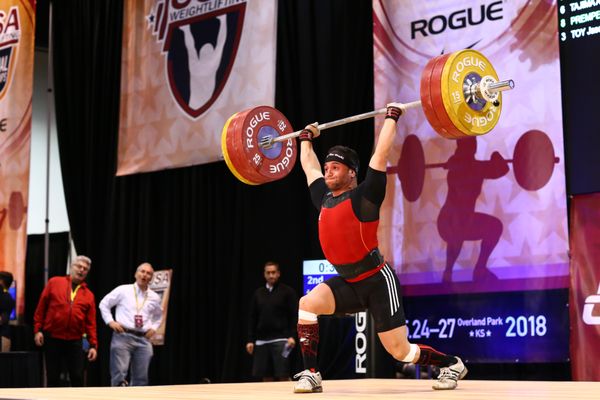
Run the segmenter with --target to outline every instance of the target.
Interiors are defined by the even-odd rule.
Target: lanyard
[[[136,286],[137,285],[133,284],[134,295],[136,304],[136,313],[139,314],[143,307],[147,299],[147,290],[144,294],[144,299],[141,305],[142,306],[139,306],[137,293],[135,288]]]
[[[81,284],[78,284],[74,290],[71,290],[70,295],[71,302],[73,302],[76,296],[77,291],[78,291],[81,286]]]

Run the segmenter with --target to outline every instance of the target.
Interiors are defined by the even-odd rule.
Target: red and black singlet
[[[367,271],[373,269],[373,273],[377,271],[379,266],[383,264],[383,259],[373,265],[373,259],[380,260],[369,255],[376,252],[376,256],[380,257],[377,249],[378,245],[377,232],[379,221],[379,210],[385,196],[386,173],[368,168],[365,180],[354,189],[334,197],[327,187],[324,178],[320,178],[311,184],[310,188],[313,204],[320,210],[319,221],[319,237],[321,246],[328,261],[334,265],[340,274],[350,281],[359,280],[371,275]],[[346,277],[343,270],[363,271],[355,276]]]

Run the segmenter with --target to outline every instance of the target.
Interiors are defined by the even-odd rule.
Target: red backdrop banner
[[[571,256],[570,275],[570,315],[571,327],[570,346],[573,380],[600,380],[600,369],[595,361],[600,359],[600,193],[576,196],[572,199],[570,227]]]

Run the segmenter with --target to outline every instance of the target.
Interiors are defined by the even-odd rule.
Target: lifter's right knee
[[[299,305],[299,309],[308,312],[318,315],[328,315],[333,313],[335,309],[335,300],[331,289],[325,284],[321,283],[307,294],[300,298]]]

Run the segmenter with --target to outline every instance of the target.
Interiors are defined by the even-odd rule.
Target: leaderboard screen
[[[479,363],[494,362],[529,363],[552,362],[568,362],[569,355],[568,289],[538,291],[518,291],[509,293],[481,293],[404,297],[403,301],[410,341],[429,345],[449,353],[458,353],[465,361]],[[303,262],[304,294],[312,290],[315,286],[336,275],[335,268],[325,260],[308,260]]]
[[[334,267],[326,260],[307,260],[303,262],[303,293],[306,294],[320,283],[321,283],[330,278],[337,275]]]
[[[563,118],[567,167],[567,188],[570,195],[600,191],[600,159],[597,155],[600,150],[600,99],[596,93],[600,87],[600,2],[587,0],[567,1],[558,2],[558,20]]]

